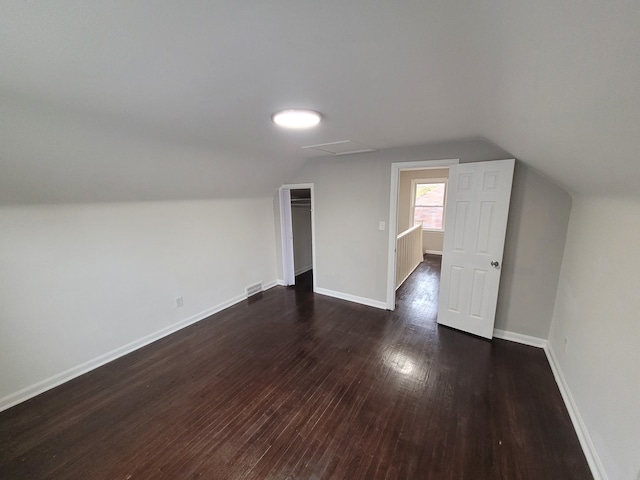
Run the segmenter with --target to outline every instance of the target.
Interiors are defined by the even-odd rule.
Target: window
[[[447,179],[419,179],[412,181],[412,190],[413,194],[411,211],[412,215],[412,225],[418,225],[421,221],[423,224],[423,230],[436,231],[444,231],[444,217]]]

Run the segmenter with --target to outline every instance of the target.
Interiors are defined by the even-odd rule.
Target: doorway
[[[398,228],[409,227],[410,220],[409,211],[400,218],[399,211],[401,202],[400,199],[401,192],[405,200],[411,198],[410,187],[412,179],[408,178],[408,185],[405,190],[406,182],[401,186],[401,172],[422,171],[441,169],[447,169],[452,165],[458,164],[460,160],[454,159],[448,159],[446,160],[432,160],[412,162],[392,163],[392,170],[390,204],[389,235],[388,269],[387,288],[387,310],[395,310],[396,294],[396,245],[398,232]]]
[[[416,318],[430,319],[435,325],[440,287],[440,273],[442,258],[442,247],[444,242],[446,190],[449,173],[449,166],[424,169],[404,169],[400,171],[398,191],[397,225],[396,282],[396,304],[416,311]],[[401,256],[400,251],[413,251],[420,250],[419,256],[413,253],[411,263],[406,264],[406,254]]]
[[[397,214],[396,291],[396,304],[412,310],[419,309],[422,313],[416,311],[416,318],[430,319],[435,324],[440,283],[440,275],[445,224],[444,220],[446,205],[446,189],[449,173],[449,166],[424,169],[401,169],[399,178]],[[408,257],[407,251],[412,252]]]
[[[313,290],[313,271],[312,226],[311,191],[308,187],[299,189],[291,189],[291,212],[293,239],[294,267],[294,283],[297,289],[302,289]]]
[[[281,187],[280,192],[281,231],[283,264],[283,280],[285,285],[303,289],[315,290],[316,267],[315,254],[315,228],[313,184],[290,184]]]
[[[460,164],[456,161],[450,162],[447,198],[447,213],[445,217],[448,232],[444,237],[441,270],[441,287],[438,302],[438,323],[472,334],[490,339],[493,334],[503,252],[515,159],[489,161]],[[416,162],[410,165],[392,163],[392,171],[390,224],[393,228],[389,240],[389,263],[387,299],[390,311],[395,308],[395,297],[393,290],[395,281],[396,243],[393,237],[397,228],[399,178],[402,170],[409,168],[437,166],[426,162]]]

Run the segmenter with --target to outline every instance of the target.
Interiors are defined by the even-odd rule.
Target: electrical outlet
[[[183,298],[182,296],[176,298],[176,306],[178,307],[182,307],[184,303]]]
[[[385,230],[386,226],[385,221],[379,221],[379,230],[381,230],[381,231]]]

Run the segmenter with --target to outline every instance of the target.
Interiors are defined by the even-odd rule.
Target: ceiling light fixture
[[[309,128],[318,125],[322,119],[321,114],[313,110],[297,109],[288,109],[276,113],[272,115],[272,121],[276,124],[285,128],[300,129]]]

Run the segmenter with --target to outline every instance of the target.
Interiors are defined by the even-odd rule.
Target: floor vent
[[[247,286],[246,289],[246,293],[247,297],[249,297],[258,293],[262,292],[263,290],[262,282],[260,282],[253,285]]]

